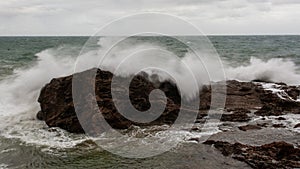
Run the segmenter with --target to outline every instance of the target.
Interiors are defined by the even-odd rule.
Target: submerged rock
[[[299,123],[295,125],[294,128],[300,128],[300,123]]]
[[[284,169],[289,168],[300,168],[300,149],[295,147],[291,144],[284,142],[276,142],[259,146],[255,146],[245,145],[238,143],[231,144],[227,142],[209,140],[204,143],[205,144],[213,145],[217,149],[222,152],[223,156],[230,156],[235,159],[245,162],[253,168],[280,168]]]
[[[250,120],[251,118],[246,114],[248,114],[252,113],[248,110],[241,108],[238,109],[230,110],[231,113],[229,114],[223,114],[220,120],[223,121],[240,122],[246,122]]]
[[[246,125],[244,126],[239,126],[238,128],[243,131],[253,130],[257,130],[262,129],[260,126],[256,125]]]
[[[38,101],[42,110],[37,114],[37,118],[45,121],[48,126],[53,127],[59,127],[70,132],[79,133],[84,133],[82,126],[88,126],[90,131],[97,131],[103,127],[102,116],[111,127],[118,129],[126,129],[132,125],[144,126],[151,125],[173,124],[176,119],[180,110],[193,116],[198,114],[198,120],[206,116],[208,111],[211,107],[212,85],[216,89],[216,93],[224,94],[224,88],[219,81],[208,86],[203,86],[200,92],[200,103],[196,103],[195,100],[190,100],[186,103],[182,105],[181,95],[176,85],[168,81],[161,82],[157,81],[150,81],[146,74],[140,74],[133,76],[128,88],[122,85],[128,78],[114,76],[114,81],[112,84],[113,74],[107,71],[103,71],[99,69],[91,69],[74,75],[58,78],[53,79],[42,88]],[[232,80],[226,82],[226,98],[225,109],[231,114],[225,113],[221,118],[222,121],[244,122],[250,121],[250,110],[259,110],[254,113],[261,116],[278,115],[289,113],[300,113],[300,103],[292,100],[299,92],[298,88],[294,87],[284,86],[282,90],[286,91],[286,93],[291,93],[290,100],[280,98],[277,94],[270,91],[264,90],[260,83],[248,82],[240,82]],[[155,108],[165,106],[162,114],[150,122],[135,122],[123,116],[116,107],[116,102],[123,110],[127,110],[128,106],[133,106],[136,110],[144,112],[154,107],[154,114]],[[72,80],[75,75],[82,77],[79,82],[84,82],[82,87],[75,90],[86,94],[77,93],[77,97],[84,102],[78,103],[73,99],[72,88]],[[155,95],[151,95],[152,99],[149,102],[149,95],[154,89],[158,89],[163,92]],[[74,105],[79,105],[80,109],[84,110],[81,115],[75,112]],[[199,104],[199,109],[195,110],[189,106],[193,103]],[[117,99],[112,100],[112,88],[114,89]],[[96,107],[91,104],[94,100],[97,104]],[[130,101],[125,97],[128,92]],[[78,120],[78,115],[80,116],[81,121]],[[102,113],[97,112],[98,108]],[[163,93],[167,97],[164,98]],[[91,72],[96,72],[96,75]],[[215,106],[214,109],[219,109]]]
[[[281,121],[283,120],[285,120],[287,119],[283,117],[279,117],[275,119]]]

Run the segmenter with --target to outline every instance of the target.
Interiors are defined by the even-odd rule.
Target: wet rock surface
[[[237,127],[241,130],[243,131],[254,130],[258,130],[263,128],[257,125],[246,125],[244,126]]]
[[[125,129],[132,125],[150,125],[173,124],[177,117],[181,106],[186,113],[194,114],[198,112],[198,120],[206,116],[211,104],[212,86],[203,86],[200,92],[200,97],[199,110],[189,108],[189,104],[181,105],[181,97],[177,86],[170,82],[157,82],[150,81],[146,74],[133,76],[128,89],[124,86],[117,84],[123,84],[128,79],[120,77],[114,77],[114,81],[112,85],[113,74],[107,71],[103,71],[99,69],[92,69],[90,70],[74,74],[81,77],[80,82],[84,82],[82,87],[74,91],[84,91],[84,94],[78,94],[79,100],[84,101],[81,103],[74,103],[72,95],[72,80],[74,75],[64,77],[52,79],[50,83],[46,84],[41,91],[38,101],[41,107],[41,111],[37,113],[37,118],[46,122],[49,127],[59,127],[71,132],[80,133],[84,132],[81,126],[86,124],[80,124],[75,111],[74,104],[78,105],[85,110],[84,115],[79,118],[83,119],[80,123],[88,122],[86,123],[96,122],[92,124],[88,124],[92,131],[103,127],[101,123],[101,117],[102,115],[107,123],[114,128],[121,129]],[[260,83],[248,82],[240,82],[234,80],[226,82],[226,89],[219,83],[212,84],[216,90],[214,92],[218,93],[226,92],[225,112],[220,119],[221,121],[242,122],[246,122],[251,119],[250,114],[254,109],[256,116],[269,116],[273,115],[278,116],[284,114],[293,113],[298,114],[300,105],[296,100],[300,91],[297,87],[281,84],[280,88],[283,92],[284,99],[276,93],[264,89]],[[124,117],[116,108],[115,103],[118,103],[123,110],[131,103],[136,110],[141,111],[146,111],[152,107],[158,107],[166,105],[162,115],[152,122],[144,123],[134,122]],[[163,95],[155,95],[151,104],[149,100],[149,94],[156,89],[163,91],[167,99],[163,99]],[[118,99],[112,100],[111,94],[113,86]],[[126,93],[129,93],[130,102],[127,102]],[[91,104],[94,100],[98,107]],[[94,109],[100,108],[101,114]],[[96,72],[96,75],[91,73]],[[188,102],[193,103],[193,100]]]
[[[296,130],[300,127],[300,123],[291,123],[285,114],[300,114],[300,103],[297,99],[300,92],[299,88],[281,83],[275,84],[277,92],[266,89],[263,85],[263,83],[253,82],[226,81],[226,91],[221,82],[212,83],[211,85],[202,87],[199,98],[200,102],[193,100],[186,102],[182,102],[179,90],[176,85],[168,81],[162,82],[157,81],[155,77],[150,77],[145,74],[140,74],[133,76],[128,88],[124,85],[128,78],[118,77],[109,72],[98,69],[93,69],[70,76],[53,79],[42,88],[38,101],[42,109],[37,114],[37,119],[45,121],[49,127],[58,127],[73,133],[86,133],[82,126],[89,129],[89,134],[96,134],[106,128],[105,123],[116,129],[129,129],[132,125],[137,126],[170,125],[174,123],[178,116],[180,110],[192,116],[197,115],[196,123],[201,124],[208,118],[219,118],[223,125],[217,126],[222,132],[212,135],[209,141],[204,142],[205,146],[212,145],[221,152],[227,159],[235,159],[245,163],[253,168],[299,168],[300,155],[299,152],[299,134],[287,129],[287,124],[292,125],[292,128]],[[137,122],[126,117],[118,109],[127,110],[129,104],[138,111],[145,112],[152,108],[155,116],[156,108],[164,106],[163,113],[152,121],[148,122]],[[214,88],[216,93],[226,95],[225,107],[220,108],[211,106],[212,89]],[[79,82],[83,84],[75,88],[72,84],[74,76],[79,76]],[[187,140],[196,143],[201,143],[202,139],[197,137],[193,137]],[[201,132],[201,127],[195,127],[190,131],[195,132]],[[156,89],[164,92],[153,95],[149,94]],[[198,110],[190,106],[195,103],[199,105]],[[207,112],[211,109],[216,110],[212,115]],[[79,92],[74,94],[79,98],[74,99],[72,91]],[[75,104],[78,110],[81,113],[75,112]],[[116,97],[112,98],[112,89]],[[274,124],[272,120],[277,121]],[[252,120],[255,118],[259,120]]]
[[[138,125],[148,125],[171,124],[176,120],[180,107],[180,96],[177,88],[173,84],[168,82],[156,84],[152,83],[143,76],[136,76],[132,79],[129,90],[118,86],[121,89],[117,93],[119,100],[112,100],[111,89],[113,75],[109,72],[94,69],[80,73],[81,80],[84,82],[82,88],[78,89],[80,93],[76,95],[81,102],[79,103],[74,102],[72,96],[72,76],[65,77],[54,79],[42,89],[38,100],[42,110],[37,114],[37,118],[45,121],[48,126],[53,127],[59,127],[68,131],[76,133],[82,133],[84,132],[81,125],[86,125],[83,123],[89,123],[90,131],[97,130],[101,130],[101,115],[102,115],[108,124],[117,129],[124,129],[129,127],[133,124]],[[122,96],[126,96],[126,92],[129,92],[130,101],[136,110],[143,111],[148,110],[152,104],[153,107],[158,107],[161,105],[166,105],[166,109],[159,118],[150,123],[144,124],[136,123],[129,120],[122,116],[115,107],[114,102],[119,102],[121,107],[126,110],[127,103],[125,98]],[[149,93],[155,89],[160,89],[166,94],[167,100],[162,99],[158,95],[154,98],[155,102],[150,104],[148,97]],[[127,79],[120,77],[113,82],[122,84]],[[101,114],[95,111],[95,106],[91,104],[94,100],[99,107]],[[74,104],[84,111],[80,114],[75,112]],[[93,92],[97,93],[95,98],[93,98]],[[95,79],[95,84],[91,84],[93,79]],[[96,77],[91,74],[95,71]],[[81,118],[80,123],[77,117]]]
[[[240,122],[246,122],[250,120],[251,118],[246,114],[248,114],[252,113],[248,110],[241,108],[237,108],[239,109],[227,110],[228,112],[229,110],[229,114],[227,113],[222,114],[222,116],[220,120],[223,121]]]
[[[217,149],[222,152],[223,156],[230,156],[235,159],[245,162],[253,168],[284,168],[282,169],[289,168],[300,168],[300,149],[295,147],[291,144],[284,142],[275,142],[267,144],[260,146],[254,146],[244,145],[240,143],[236,143],[232,144],[227,142],[209,140],[204,143],[205,144],[213,145]]]

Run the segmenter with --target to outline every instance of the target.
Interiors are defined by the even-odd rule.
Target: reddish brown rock
[[[226,108],[228,109],[241,108],[249,110],[252,109],[256,109],[262,107],[262,103],[260,99],[260,93],[264,92],[261,87],[251,82],[241,82],[233,80],[229,81],[227,81],[227,87]]]
[[[277,128],[284,128],[287,127],[283,125],[285,124],[273,124],[272,127]]]
[[[171,124],[176,120],[180,107],[180,96],[176,86],[168,82],[164,82],[157,85],[152,83],[143,76],[135,76],[131,82],[129,90],[130,94],[129,95],[131,103],[137,110],[142,111],[148,110],[150,107],[150,103],[148,99],[148,96],[151,91],[157,88],[163,91],[167,97],[167,103],[165,103],[159,98],[155,98],[156,101],[153,106],[156,107],[155,104],[166,104],[166,109],[158,119],[148,124],[138,124],[123,117],[117,110],[112,99],[111,90],[111,83],[113,75],[110,72],[98,70],[95,79],[95,85],[96,101],[104,118],[113,128],[122,129],[128,128],[131,124],[142,125],[167,124]],[[93,98],[91,94],[89,95],[79,96],[83,103],[74,103],[77,104],[82,104],[80,108],[87,110],[81,118],[81,125],[75,112],[72,94],[72,76],[59,78],[54,79],[42,89],[38,100],[41,106],[41,111],[37,114],[38,119],[45,120],[48,126],[53,127],[59,127],[68,131],[78,133],[82,133],[84,132],[81,126],[85,122],[89,123],[90,130],[101,128],[102,126],[100,116],[93,110],[93,106],[90,104]],[[79,74],[86,79],[81,79],[86,82],[91,81],[92,76],[89,76],[89,71],[86,71]],[[122,97],[119,97],[120,100],[113,100],[121,102],[121,106],[127,106],[125,100],[123,105]],[[121,89],[119,94],[121,96],[125,95],[126,89]],[[121,81],[126,79],[120,77],[115,81]],[[78,90],[88,90],[89,87],[84,87]],[[94,91],[89,91],[87,93],[91,93]],[[84,83],[88,85],[90,83]]]
[[[255,112],[256,115],[265,116],[278,116],[290,113],[299,114],[300,112],[300,103],[295,101],[299,95],[300,91],[297,87],[293,86],[288,86],[285,84],[281,84],[282,86],[278,89],[280,89],[284,91],[289,95],[283,99],[279,97],[278,96],[277,94],[270,91],[265,90],[261,93],[259,97],[263,105],[263,107],[259,110]]]
[[[264,91],[259,84],[257,85],[251,82],[241,82],[234,80],[228,80],[230,81],[226,81],[226,99],[225,108],[228,109],[238,109],[240,108],[249,110],[252,109],[257,109],[263,106],[263,105],[260,100],[260,94],[265,92]],[[211,86],[203,86],[200,97],[201,102],[200,103],[200,109],[208,109],[210,108],[211,90]],[[215,91],[220,93],[224,92],[224,87],[221,85],[224,83],[215,83],[211,84],[214,85],[217,90]]]
[[[245,131],[252,130],[256,130],[263,129],[259,126],[255,125],[247,125],[238,127],[240,130]]]
[[[250,111],[242,108],[238,108],[238,109],[229,110],[230,112],[230,114],[223,114],[220,120],[223,121],[240,122],[246,122],[250,120],[251,119],[247,114],[251,113]]]
[[[275,119],[281,121],[283,120],[285,120],[287,119],[283,117],[279,117]]]
[[[256,169],[265,168],[277,169],[296,168],[300,168],[300,149],[295,147],[291,144],[284,142],[276,142],[260,146],[254,146],[244,145],[240,143],[231,144],[227,142],[209,140],[204,143],[205,144],[213,145],[217,149],[222,152],[223,156],[230,156],[237,160],[245,162],[253,168],[258,168]]]
[[[46,122],[49,127],[59,127],[68,131],[78,133],[84,133],[82,126],[88,126],[89,130],[94,130],[105,127],[103,119],[113,128],[121,129],[125,129],[132,125],[150,125],[173,124],[177,117],[180,107],[183,112],[192,116],[198,114],[198,122],[207,115],[207,111],[211,108],[211,94],[212,86],[204,86],[200,92],[200,104],[193,99],[181,106],[181,97],[176,85],[170,82],[149,81],[146,74],[133,76],[129,89],[119,84],[129,79],[120,77],[117,77],[112,85],[112,73],[98,69],[92,69],[70,76],[52,79],[49,83],[45,85],[41,91],[38,101],[41,107],[41,111],[37,113],[37,118]],[[292,100],[283,100],[276,95],[269,91],[264,90],[261,85],[251,82],[240,82],[233,80],[226,82],[226,88],[219,82],[212,84],[218,94],[222,94],[226,91],[226,98],[225,109],[231,113],[222,114],[221,121],[245,122],[250,120],[250,110],[255,110],[260,109],[254,113],[261,116],[278,115],[289,113],[300,113],[300,103]],[[159,107],[159,105],[167,105],[161,116],[149,123],[140,123],[134,122],[126,118],[119,113],[115,106],[116,102],[125,110],[131,103],[135,109],[142,112],[147,110],[151,107]],[[72,89],[72,84],[73,76],[81,76],[80,82],[85,84],[81,87],[74,90],[87,94],[78,94],[78,98],[83,102],[77,102],[73,100]],[[149,95],[154,89],[158,89],[164,92],[167,98],[166,101],[159,96],[155,96],[150,105],[149,99]],[[291,86],[284,86],[283,90],[292,95],[290,97],[295,98],[299,91],[298,88]],[[116,92],[118,99],[112,100],[111,89],[114,84]],[[79,105],[79,108],[86,111],[76,114],[74,105]],[[195,110],[189,106],[192,104],[199,104],[199,110]],[[130,103],[124,96],[129,92]],[[96,72],[96,76],[91,76],[92,71]],[[95,110],[101,109],[101,115]],[[79,124],[78,116],[81,120]],[[96,105],[91,104],[94,101]],[[95,93],[95,98],[92,94]]]

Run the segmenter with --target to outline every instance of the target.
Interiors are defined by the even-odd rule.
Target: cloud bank
[[[77,0],[8,0],[6,1],[0,1],[0,35],[4,36],[15,35],[92,35],[102,26],[111,21],[127,15],[145,12],[161,12],[167,14],[171,14],[182,18],[192,23],[198,27],[206,34],[300,34],[300,0],[163,0],[138,0],[91,0],[87,1]]]

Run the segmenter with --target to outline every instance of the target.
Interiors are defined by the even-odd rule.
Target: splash
[[[258,80],[269,82],[283,82],[292,85],[299,85],[300,83],[300,76],[297,72],[297,67],[295,63],[290,60],[279,58],[273,58],[269,60],[265,61],[262,60],[257,58],[252,57],[250,60],[250,64],[248,65],[237,67],[235,68],[231,67],[227,67],[226,70],[227,75],[228,79],[235,79],[243,81],[247,81]]]
[[[0,119],[1,134],[14,133],[28,133],[28,135],[18,135],[18,138],[25,141],[32,137],[29,133],[45,126],[43,123],[38,123],[35,119],[36,112],[40,109],[37,100],[41,88],[53,78],[69,75],[74,73],[74,67],[76,64],[76,54],[71,54],[61,53],[61,49],[48,49],[36,54],[38,60],[32,67],[15,70],[13,76],[8,77],[0,82]],[[188,51],[183,57],[178,58],[175,53],[160,45],[153,43],[144,43],[140,44],[133,41],[111,49],[108,57],[103,58],[110,46],[116,43],[113,38],[101,38],[97,46],[89,50],[82,53],[85,57],[84,64],[76,71],[83,71],[95,67],[99,67],[99,60],[103,59],[100,68],[114,72],[123,60],[130,55],[146,49],[155,49],[156,52],[146,53],[141,52],[138,58],[135,62],[129,62],[119,69],[118,75],[123,76],[128,76],[137,72],[140,68],[150,64],[162,67],[180,80],[176,81],[182,89],[182,94],[191,98],[197,95],[198,90],[190,86],[189,81],[193,78],[189,72],[194,72],[195,78],[199,85],[198,87],[211,81],[217,81],[223,79],[216,74],[207,74],[206,67],[221,69],[213,64],[216,62],[210,58],[209,55],[204,53],[200,61],[192,51]],[[257,58],[251,58],[250,63],[247,65],[236,67],[225,66],[225,71],[228,79],[235,79],[245,81],[258,80],[256,79],[278,82],[284,82],[290,84],[300,84],[300,76],[297,72],[297,66],[291,60],[279,59],[278,58],[265,61]],[[171,80],[171,75],[154,70],[149,69],[144,71],[150,74],[159,74],[159,81]],[[42,131],[43,136],[53,141],[55,145],[59,145],[54,141],[59,139],[52,139],[54,134],[49,134],[49,137]],[[64,52],[69,46],[64,46]],[[162,56],[161,51],[167,51]],[[25,130],[28,132],[20,132]]]

